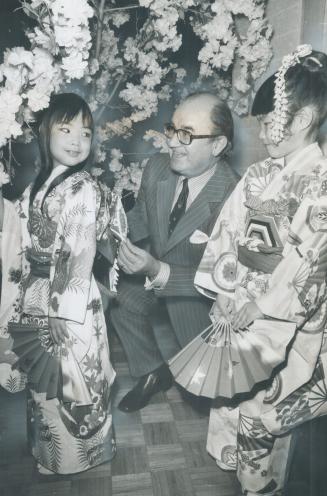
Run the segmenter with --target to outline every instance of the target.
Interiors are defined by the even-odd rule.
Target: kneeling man
[[[214,95],[205,92],[189,95],[176,109],[170,123],[164,127],[171,154],[158,154],[149,160],[143,174],[141,187],[134,207],[128,214],[130,237],[120,248],[119,265],[127,276],[121,278],[118,298],[111,310],[111,319],[125,349],[132,375],[139,378],[138,384],[120,401],[119,408],[126,412],[135,411],[145,406],[153,394],[161,390],[167,390],[173,382],[166,362],[200,332],[211,323],[208,315],[211,304],[207,298],[201,296],[194,288],[194,276],[206,246],[206,242],[223,204],[235,186],[238,179],[224,158],[231,145],[233,136],[233,120],[228,106]]]

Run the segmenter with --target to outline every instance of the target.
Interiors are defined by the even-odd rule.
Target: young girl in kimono
[[[96,184],[88,172],[84,169],[90,156],[93,133],[93,119],[88,105],[77,94],[57,94],[52,100],[42,119],[39,129],[39,142],[41,161],[41,169],[32,187],[24,193],[20,214],[23,226],[23,244],[26,261],[23,267],[24,281],[23,323],[48,328],[54,345],[53,351],[60,360],[62,380],[62,391],[55,398],[47,398],[47,393],[30,384],[28,403],[28,437],[30,449],[37,462],[39,472],[45,474],[70,474],[86,470],[111,459],[115,452],[115,446],[110,405],[110,393],[115,374],[110,363],[105,320],[99,291],[92,272],[97,240],[108,224],[108,209],[101,204],[101,196]]]
[[[12,369],[12,365],[16,362],[17,357],[12,350],[12,339],[8,331],[8,323],[19,321],[21,314],[21,275],[22,271],[21,254],[21,236],[20,219],[13,204],[2,196],[2,186],[9,182],[9,176],[5,170],[2,162],[0,162],[0,264],[1,268],[0,273],[0,379],[0,385],[8,391],[12,393],[18,392],[25,388],[26,376],[17,370]]]
[[[221,315],[230,320],[235,330],[241,333],[257,319],[269,319],[271,329],[270,338],[274,344],[274,324],[297,327],[283,366],[273,374],[268,387],[261,386],[240,401],[221,403],[211,410],[207,445],[207,449],[223,470],[236,470],[244,494],[278,495],[284,486],[287,470],[292,429],[305,421],[327,413],[327,386],[325,378],[327,370],[326,314],[327,224],[327,162],[317,142],[319,128],[327,114],[327,56],[303,44],[293,53],[285,57],[278,72],[265,81],[255,96],[251,114],[258,117],[261,137],[270,157],[251,165],[223,208],[208,244],[195,279],[198,290],[208,294],[214,292],[217,296],[213,309],[213,319],[219,320]]]

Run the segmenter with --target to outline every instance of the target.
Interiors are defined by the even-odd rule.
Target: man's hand
[[[160,262],[151,255],[146,251],[134,245],[127,239],[126,241],[121,243],[119,250],[118,257],[118,263],[124,272],[128,274],[143,274],[152,279],[156,277],[159,272],[160,268]]]
[[[57,318],[51,317],[50,316],[48,320],[49,324],[49,328],[51,336],[55,344],[60,345],[65,342],[65,338],[69,338],[69,335],[66,326],[66,320]]]
[[[236,330],[240,330],[243,329],[253,322],[254,320],[259,319],[264,317],[264,315],[259,308],[255,302],[249,302],[244,304],[242,308],[237,312],[232,321],[233,328]]]

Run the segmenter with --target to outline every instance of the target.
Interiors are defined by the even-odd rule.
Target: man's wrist
[[[166,262],[159,261],[160,269],[156,277],[152,279],[151,279],[147,276],[145,281],[145,285],[144,286],[146,290],[150,290],[154,289],[156,290],[160,290],[164,289],[169,279],[170,275],[170,268],[169,264],[165,263]]]

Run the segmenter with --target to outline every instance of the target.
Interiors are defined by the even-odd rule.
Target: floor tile
[[[191,481],[187,470],[172,470],[168,471],[163,471],[152,473],[153,487],[154,496],[192,496],[195,494],[193,490]]]
[[[178,438],[178,435],[175,423],[173,422],[156,422],[154,423],[147,423],[143,425],[144,435],[145,441],[148,446],[155,445],[171,444],[175,443]]]
[[[131,474],[141,473],[149,471],[149,466],[147,456],[147,452],[145,447],[120,447],[112,463],[112,476],[116,475]]]
[[[147,449],[149,460],[149,466],[152,471],[182,469],[186,468],[186,462],[183,450],[181,444],[167,444],[169,445],[148,446]]]

